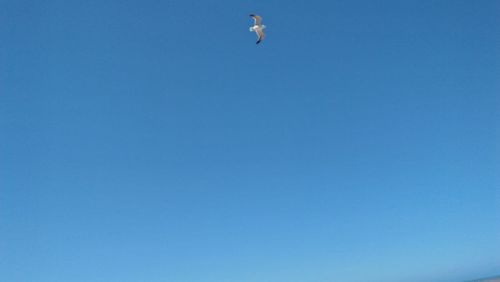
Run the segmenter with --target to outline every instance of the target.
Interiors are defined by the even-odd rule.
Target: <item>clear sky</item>
[[[4,0],[0,2],[0,280],[22,282],[165,282],[216,282],[459,281],[500,274],[500,2],[496,0],[402,1],[376,1],[134,0],[48,1]],[[250,13],[262,14],[268,38],[258,46],[250,30]]]

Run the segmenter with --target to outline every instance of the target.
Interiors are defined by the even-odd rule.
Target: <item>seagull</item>
[[[254,14],[250,14],[250,18],[251,16],[254,20],[254,25],[249,29],[251,33],[252,32],[256,32],[258,39],[256,43],[257,44],[258,44],[264,39],[265,35],[263,31],[263,29],[267,26],[263,25],[262,24],[262,17],[259,16]]]

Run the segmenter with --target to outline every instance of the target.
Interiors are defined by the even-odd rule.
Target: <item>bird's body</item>
[[[264,39],[265,35],[263,31],[266,27],[266,26],[262,24],[262,17],[252,14],[249,16],[252,17],[254,20],[254,24],[253,26],[249,28],[250,32],[256,32],[257,37],[258,39],[256,43],[257,44],[258,44]]]

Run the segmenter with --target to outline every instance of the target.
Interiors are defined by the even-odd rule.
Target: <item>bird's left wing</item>
[[[264,40],[265,36],[265,35],[262,29],[257,29],[256,32],[258,39],[259,40],[255,43],[258,44],[263,40]]]

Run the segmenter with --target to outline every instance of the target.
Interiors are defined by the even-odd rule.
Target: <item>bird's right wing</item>
[[[262,17],[259,16],[254,14],[251,14],[250,17],[252,17],[254,20],[255,25],[259,25],[260,26],[262,21]]]

